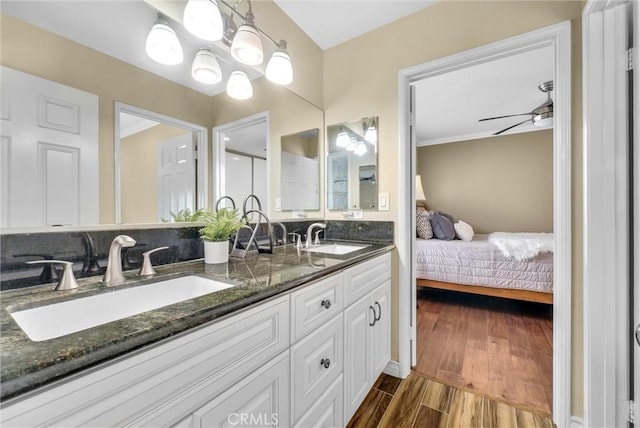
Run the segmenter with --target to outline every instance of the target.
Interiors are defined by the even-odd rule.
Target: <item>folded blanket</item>
[[[553,233],[517,233],[495,232],[488,235],[488,240],[499,248],[505,257],[512,257],[516,260],[520,261],[532,258],[542,252],[553,252],[554,248],[554,240]]]

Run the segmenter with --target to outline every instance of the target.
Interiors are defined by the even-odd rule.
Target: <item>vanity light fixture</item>
[[[200,38],[207,41],[217,41],[222,39],[224,30],[222,18],[217,2],[214,0],[189,0],[185,8],[183,15],[183,24],[188,31]]]
[[[231,56],[240,63],[252,66],[261,65],[264,59],[262,35],[276,46],[265,69],[265,77],[271,82],[282,85],[290,84],[293,80],[292,62],[287,50],[287,42],[282,39],[278,42],[255,25],[255,19],[250,0],[246,0],[248,4],[248,10],[244,16],[235,8],[244,0],[237,0],[233,6],[223,0],[189,0],[183,12],[183,24],[190,33],[201,39],[212,41],[222,40],[223,45],[230,46]],[[158,13],[158,21],[153,27],[147,38],[146,47],[147,54],[157,62],[167,65],[181,64],[183,56],[182,48],[174,30],[169,25],[169,19]],[[199,82],[212,85],[222,81],[222,72],[218,59],[210,49],[199,49],[192,63],[192,76]],[[251,97],[253,92],[247,73],[239,71],[232,73],[227,84],[227,95],[237,99],[246,99]],[[243,22],[237,29],[233,21],[233,14],[239,15]],[[228,13],[221,13],[220,4],[228,8]]]
[[[358,156],[361,156],[367,153],[367,148],[363,141],[359,141],[356,145],[355,149],[354,150],[354,154]]]
[[[253,93],[251,82],[246,73],[242,71],[237,70],[232,72],[227,83],[226,90],[227,94],[232,98],[239,100],[244,100],[248,99],[252,97]]]
[[[375,145],[377,142],[377,131],[375,126],[372,122],[366,130],[364,137],[365,141]]]
[[[202,49],[197,52],[192,65],[192,75],[196,81],[206,84],[218,84],[222,79],[222,74],[220,66],[214,54],[210,51],[206,49]]]
[[[249,9],[245,16],[245,23],[239,26],[231,46],[231,53],[234,58],[243,64],[252,65],[258,65],[263,63],[263,48],[261,39],[255,24],[255,18],[253,14],[250,1],[249,3]]]
[[[346,133],[342,127],[336,138],[336,146],[338,147],[345,148],[349,145],[351,141],[349,135]]]
[[[166,65],[176,65],[182,63],[183,59],[183,51],[179,40],[176,35],[175,31],[170,27],[167,19],[162,15],[158,13],[158,20],[153,26],[146,39],[146,54],[156,62]]]
[[[284,40],[279,40],[278,47],[273,53],[267,65],[265,73],[265,77],[269,80],[277,84],[284,85],[290,84],[293,79],[293,71],[290,57],[287,51],[287,42]]]

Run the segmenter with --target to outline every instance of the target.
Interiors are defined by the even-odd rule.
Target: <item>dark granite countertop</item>
[[[301,251],[291,246],[276,247],[273,254],[249,254],[245,260],[232,259],[228,264],[207,265],[201,260],[156,267],[157,275],[142,280],[135,271],[126,272],[127,281],[121,284],[108,286],[100,282],[101,278],[96,277],[79,280],[80,288],[69,291],[54,291],[55,284],[50,284],[0,292],[2,310],[0,314],[0,399],[6,400],[101,363],[145,347],[202,324],[232,313],[363,260],[392,250],[393,244],[370,243],[368,247],[345,255],[328,255]],[[57,338],[38,342],[31,341],[9,313],[29,308],[145,284],[186,275],[197,275],[237,285],[227,289]]]

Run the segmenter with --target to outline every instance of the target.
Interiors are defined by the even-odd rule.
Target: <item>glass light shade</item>
[[[373,126],[369,126],[366,131],[365,134],[364,139],[369,142],[373,144],[377,144],[377,131],[375,127]]]
[[[223,22],[216,0],[189,0],[185,8],[183,16],[183,23],[186,29],[194,35],[202,39],[209,41],[214,41],[221,40],[223,35]]]
[[[231,53],[234,58],[240,62],[249,65],[260,65],[263,61],[263,49],[261,39],[255,27],[246,23],[240,26],[233,40],[231,47]]]
[[[533,124],[538,127],[551,127],[553,124],[553,115],[543,113],[543,114],[537,116],[533,118]]]
[[[361,156],[367,153],[367,149],[365,144],[361,141],[359,142],[358,142],[354,150],[354,154],[358,156]]]
[[[343,131],[339,133],[338,134],[336,138],[336,146],[344,148],[348,146],[350,142],[350,138],[346,132]]]
[[[290,84],[293,79],[293,72],[290,58],[286,50],[280,48],[275,50],[268,63],[266,68],[265,75],[267,79],[277,84],[284,85]]]
[[[347,144],[346,149],[346,150],[354,152],[356,148],[358,144],[358,143],[354,138],[350,138],[350,142]]]
[[[146,39],[146,54],[156,62],[166,65],[176,65],[182,63],[183,59],[183,53],[181,45],[173,29],[163,22],[157,22],[152,28]]]
[[[251,98],[253,94],[253,91],[251,83],[246,73],[242,71],[233,71],[231,74],[227,83],[226,90],[227,94],[232,98],[240,100],[245,100]]]
[[[222,74],[220,66],[214,54],[210,50],[202,49],[197,52],[192,65],[192,75],[195,80],[205,84],[218,84],[222,79]]]

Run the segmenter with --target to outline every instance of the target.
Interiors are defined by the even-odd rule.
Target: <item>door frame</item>
[[[628,127],[625,120],[619,120],[626,115],[628,92],[625,73],[619,71],[627,64],[626,51],[627,41],[626,26],[617,23],[628,23],[628,1],[590,0],[584,7],[582,16],[583,58],[583,142],[584,212],[583,235],[584,257],[583,279],[584,319],[584,426],[625,426],[629,415],[630,319],[628,287],[630,279],[630,262],[628,258],[630,225],[628,216],[628,158],[627,143]],[[640,87],[639,74],[636,70],[634,74],[635,98],[636,106]],[[636,112],[634,122],[636,131],[634,138],[635,147],[639,147],[638,118]],[[637,41],[638,16],[636,8],[635,19],[635,40]],[[614,24],[605,26],[605,20],[616,19]],[[635,53],[634,66],[638,71],[638,57]]]
[[[399,277],[398,308],[415,308],[416,298],[414,236],[407,231],[415,230],[415,163],[416,149],[411,140],[411,122],[410,102],[411,84],[421,79],[544,46],[554,46],[554,107],[555,125],[553,131],[553,197],[555,250],[554,257],[553,353],[553,419],[557,426],[568,426],[571,414],[571,302],[572,294],[571,217],[572,211],[571,172],[571,21],[560,23],[402,70],[399,73],[399,137],[400,149],[399,170],[402,174],[399,183],[400,206],[399,231],[406,231],[398,235]],[[415,310],[409,311],[399,309],[399,358],[397,375],[405,377],[409,374],[411,367],[412,344],[415,340]]]
[[[197,159],[196,178],[197,193],[196,198],[197,208],[208,208],[208,143],[208,128],[138,107],[116,101],[114,109],[114,121],[115,125],[114,134],[114,193],[115,223],[119,225],[122,221],[121,202],[120,150],[121,143],[120,132],[120,113],[125,113],[162,123],[186,129],[194,133],[196,140]]]

